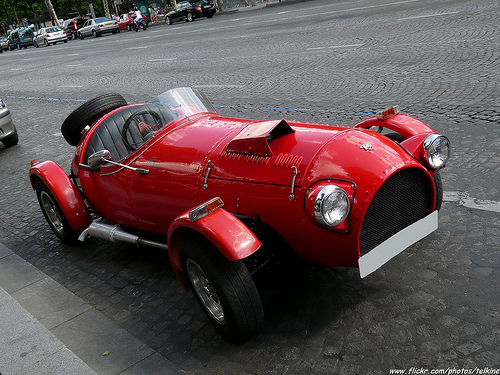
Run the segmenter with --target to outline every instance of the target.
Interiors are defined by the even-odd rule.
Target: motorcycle
[[[136,32],[142,27],[144,31],[145,30],[148,28],[148,22],[146,17],[141,18],[143,19],[135,20],[133,23],[133,27]]]

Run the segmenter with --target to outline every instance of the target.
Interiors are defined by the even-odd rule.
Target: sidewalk
[[[146,345],[32,265],[23,260],[0,242],[0,375],[37,375],[52,374],[57,375],[76,374],[81,375],[110,374],[142,374],[146,375],[159,374],[186,374],[165,358]]]

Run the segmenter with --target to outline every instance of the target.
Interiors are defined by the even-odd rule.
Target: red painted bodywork
[[[193,230],[205,236],[230,260],[243,259],[257,250],[261,244],[245,225],[232,214],[258,218],[281,235],[296,253],[305,259],[322,265],[357,267],[360,255],[359,240],[363,218],[374,195],[388,178],[397,172],[407,168],[418,168],[426,174],[433,201],[429,208],[429,214],[434,210],[435,190],[432,178],[434,171],[428,170],[422,160],[422,144],[426,136],[435,132],[419,120],[400,114],[385,120],[370,118],[352,128],[281,120],[275,121],[260,121],[225,117],[211,111],[182,116],[165,125],[156,135],[119,162],[131,167],[146,169],[150,172],[144,175],[115,165],[107,164],[94,171],[86,167],[85,152],[92,136],[102,122],[128,106],[116,109],[98,120],[83,136],[76,150],[71,169],[86,199],[97,215],[117,224],[159,234],[167,234],[171,259],[177,274],[183,280],[183,275],[177,253],[177,245],[184,234]],[[348,193],[351,204],[350,214],[344,223],[334,228],[323,227],[314,218],[312,197],[319,188],[333,182]],[[190,222],[187,211],[215,197],[222,197],[224,208],[197,222]],[[386,127],[408,138],[401,147],[383,135],[368,129],[373,126]],[[40,176],[45,180],[51,180],[53,176]],[[65,185],[73,185],[66,176]],[[70,196],[76,195],[74,185]]]
[[[38,179],[47,184],[65,215],[72,229],[76,231],[84,229],[91,223],[92,219],[82,198],[76,187],[61,167],[52,161],[46,161],[39,163],[34,163],[31,168],[29,174],[32,187],[34,188]]]

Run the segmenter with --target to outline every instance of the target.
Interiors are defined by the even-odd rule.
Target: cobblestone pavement
[[[499,200],[500,178],[500,103],[499,98],[500,38],[498,1],[371,0],[342,2],[314,1],[285,3],[255,11],[228,14],[170,27],[156,24],[143,34],[120,34],[99,39],[70,42],[66,45],[3,53],[0,93],[11,110],[20,134],[20,145],[7,149],[0,145],[0,241],[189,374],[387,374],[390,368],[500,368],[500,229]],[[26,175],[32,158],[55,160],[67,170],[73,150],[60,135],[59,125],[79,103],[75,99],[89,99],[111,87],[132,102],[150,100],[165,88],[198,84],[225,115],[255,118],[283,118],[349,125],[388,105],[397,104],[451,139],[454,154],[442,174],[446,198],[440,216],[440,228],[363,280],[355,269],[317,267],[309,265],[288,269],[273,265],[255,276],[266,314],[264,326],[259,335],[243,345],[232,345],[216,334],[191,293],[186,294],[179,285],[165,252],[95,240],[80,246],[63,246],[48,229]],[[57,69],[41,63],[64,56]],[[85,48],[93,55],[92,61],[76,55]],[[141,62],[126,57],[140,56]]]

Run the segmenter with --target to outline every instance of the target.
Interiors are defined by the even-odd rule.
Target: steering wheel
[[[141,145],[154,135],[155,131],[159,130],[160,127],[163,126],[163,120],[157,112],[150,110],[141,110],[132,114],[125,122],[121,134],[122,140],[127,150],[134,151]],[[155,124],[152,126],[146,123],[142,120],[142,115],[149,115],[154,118]],[[137,142],[133,142],[134,136],[132,132],[134,128],[130,128],[131,124],[135,124],[134,125],[141,138],[141,140]],[[128,142],[128,134],[132,140],[132,142]]]

